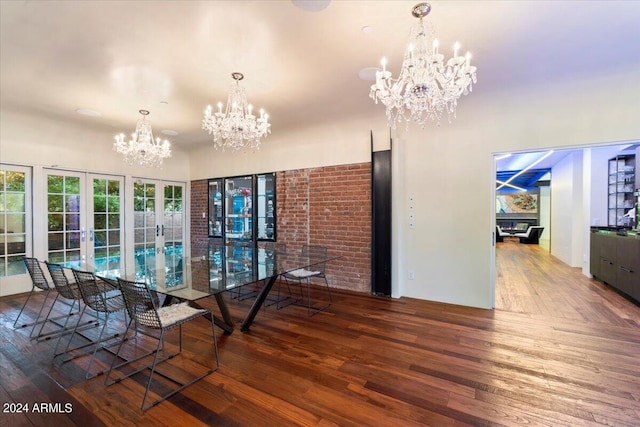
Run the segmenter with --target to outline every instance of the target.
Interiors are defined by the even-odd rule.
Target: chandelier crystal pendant
[[[465,56],[460,56],[458,52],[460,47],[459,43],[455,43],[453,57],[445,62],[444,55],[439,52],[439,41],[433,38],[433,29],[426,30],[422,19],[429,14],[431,7],[428,3],[419,3],[412,8],[412,15],[420,21],[411,33],[411,41],[405,53],[401,71],[397,79],[392,78],[391,72],[386,69],[386,58],[381,60],[382,70],[376,72],[376,82],[371,87],[370,96],[376,103],[380,102],[386,106],[386,113],[389,125],[395,129],[397,123],[413,121],[424,127],[427,120],[434,121],[439,125],[443,114],[447,115],[449,122],[455,117],[458,98],[472,91],[472,84],[476,82],[476,67],[470,65],[471,54],[467,52]]]
[[[171,156],[170,142],[166,140],[154,139],[150,123],[145,120],[146,116],[150,114],[148,110],[138,110],[142,117],[137,123],[135,132],[131,136],[130,141],[125,141],[125,134],[120,134],[115,137],[114,150],[123,155],[126,162],[130,164],[135,164],[146,167],[160,167],[164,159]]]
[[[204,117],[201,127],[213,136],[215,149],[222,149],[239,150],[243,148],[259,149],[260,139],[271,132],[268,120],[269,116],[261,108],[259,117],[253,116],[253,106],[248,104],[245,89],[238,84],[244,77],[242,73],[234,72],[231,77],[237,82],[231,86],[226,106],[223,113],[223,106],[221,102],[217,103],[218,111],[214,113],[209,105],[204,113]]]

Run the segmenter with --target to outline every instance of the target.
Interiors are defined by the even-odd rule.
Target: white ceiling
[[[289,1],[2,1],[0,13],[0,110],[63,121],[116,134],[133,132],[139,109],[149,109],[155,133],[168,128],[180,134],[169,138],[176,148],[184,149],[210,141],[200,125],[205,106],[225,100],[233,71],[242,72],[250,103],[270,113],[273,137],[289,128],[348,116],[384,114],[384,109],[368,98],[370,82],[358,79],[360,69],[376,66],[383,55],[389,59],[388,67],[396,76],[413,20],[409,12],[417,0],[333,1],[320,12],[306,12]],[[443,51],[459,40],[463,51],[470,50],[478,70],[478,83],[470,96],[525,85],[561,81],[586,74],[602,74],[632,68],[640,70],[640,1],[432,1],[431,20]],[[101,117],[87,117],[74,112],[82,108],[100,111]],[[362,31],[364,25],[373,28],[369,34]]]

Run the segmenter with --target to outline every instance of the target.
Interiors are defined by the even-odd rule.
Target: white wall
[[[214,149],[213,144],[198,148],[191,153],[191,180],[259,173],[335,165],[369,162],[371,158],[371,133],[373,131],[374,151],[389,149],[390,134],[384,115],[384,109],[380,108],[380,115],[373,118],[346,118],[342,121],[326,125],[319,124],[276,132],[262,140],[260,148],[257,152],[221,152]]]
[[[575,161],[573,153],[556,164],[552,169],[551,196],[554,202],[554,205],[551,216],[551,222],[553,226],[558,232],[554,234],[554,238],[551,244],[551,253],[565,263],[571,265],[573,261],[572,256],[572,235],[571,231],[574,218],[573,210],[574,208],[574,203],[572,195],[574,194],[574,169]]]

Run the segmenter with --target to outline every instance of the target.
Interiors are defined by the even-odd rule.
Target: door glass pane
[[[80,194],[80,179],[79,177],[67,176],[64,181],[65,185],[65,193],[68,194]]]
[[[7,170],[6,172],[2,170],[2,175],[6,175],[6,192],[9,193],[15,192],[18,193],[26,193],[26,186],[25,182],[26,178],[26,173],[24,172]]]
[[[63,207],[64,205],[63,200],[64,200],[62,195],[49,194],[48,199],[48,211],[51,212],[63,212]]]
[[[6,212],[20,212],[24,213],[26,209],[25,205],[26,201],[25,194],[23,193],[15,193],[7,192],[4,198],[6,199]]]
[[[101,229],[105,229],[107,226],[107,217],[106,213],[95,213],[95,210],[94,212],[94,226],[96,230]]]

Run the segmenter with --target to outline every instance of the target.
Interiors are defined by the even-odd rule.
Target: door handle
[[[161,228],[162,232],[161,235],[164,236],[165,234],[165,227],[163,224]]]
[[[90,228],[89,235],[89,240],[90,242],[94,240],[94,229],[92,228]]]
[[[160,227],[158,224],[156,227],[156,237],[159,237],[160,233],[159,235],[160,231]]]
[[[82,228],[81,229],[80,236],[80,240],[81,242],[85,242],[86,238],[86,231],[84,227]]]

